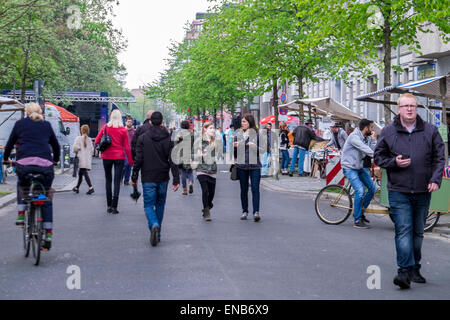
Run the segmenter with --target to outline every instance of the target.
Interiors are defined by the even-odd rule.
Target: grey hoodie
[[[375,148],[377,141],[373,140],[369,137],[366,140],[363,136],[359,128],[356,128],[348,137],[342,150],[341,165],[344,169],[348,169],[359,170],[363,168],[363,160],[367,155],[373,158]]]

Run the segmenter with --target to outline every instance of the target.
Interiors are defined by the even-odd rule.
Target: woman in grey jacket
[[[197,178],[201,186],[202,191],[203,211],[202,209],[204,221],[211,221],[210,211],[213,206],[213,201],[215,193],[217,166],[215,156],[215,149],[216,145],[215,136],[215,129],[213,123],[208,122],[203,125],[201,136],[201,148],[199,151],[201,160],[196,169],[197,173]]]

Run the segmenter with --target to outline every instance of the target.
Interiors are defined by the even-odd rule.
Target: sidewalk
[[[305,177],[299,177],[295,173],[293,177],[279,175],[279,181],[272,177],[261,179],[261,185],[265,188],[272,191],[289,193],[304,194],[317,194],[322,188],[326,186],[326,181],[323,179],[317,181],[317,178]],[[450,239],[450,213],[446,214],[441,214],[439,220],[437,224],[433,229],[433,233],[438,234],[442,236]]]
[[[16,202],[16,186],[17,180],[16,176],[7,176],[4,184],[0,184],[0,209],[11,204]],[[59,168],[55,170],[55,176],[52,187],[57,191],[63,190],[67,188],[72,184],[75,183],[75,178],[72,177],[73,168],[66,169],[63,171]]]
[[[326,181],[323,179],[318,180],[317,178],[305,177],[300,177],[296,174],[292,177],[285,175],[279,175],[279,181],[272,177],[260,179],[262,186],[268,189],[273,191],[306,194],[316,194],[326,185]]]

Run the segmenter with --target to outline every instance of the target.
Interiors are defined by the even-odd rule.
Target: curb
[[[448,235],[450,238],[450,228],[440,227],[435,227],[434,229],[433,227],[433,232],[435,233],[442,234],[440,235],[444,234]]]
[[[0,198],[0,209],[1,209],[15,202],[16,202],[17,197],[15,192],[11,194]]]
[[[306,194],[315,195],[319,193],[317,191],[303,190],[293,190],[287,189],[280,187],[274,185],[262,179],[261,180],[261,184],[264,188],[272,191],[288,193],[301,194]]]

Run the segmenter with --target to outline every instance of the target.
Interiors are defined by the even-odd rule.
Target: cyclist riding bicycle
[[[29,173],[40,174],[44,177],[42,182],[46,190],[50,190],[54,177],[54,164],[58,163],[60,159],[60,146],[50,123],[44,120],[41,107],[35,103],[26,104],[25,110],[27,117],[16,122],[5,147],[4,160],[8,162],[11,152],[16,144],[16,157],[17,163],[16,168],[16,172],[18,179],[18,194],[17,198],[18,208],[18,216],[15,224],[19,226],[24,226],[24,215],[25,205],[19,192],[19,188],[25,188],[30,187],[30,183],[26,178]],[[42,212],[43,218],[43,226],[45,230],[44,245],[44,249],[50,249],[51,245],[52,237],[53,208],[51,198],[43,206]]]
[[[371,201],[377,190],[377,186],[373,181],[367,168],[364,164],[364,159],[367,156],[373,157],[376,143],[375,133],[373,129],[373,121],[366,119],[362,119],[359,124],[359,128],[356,128],[348,137],[343,147],[341,161],[344,175],[349,181],[355,191],[354,202],[354,211],[353,209],[355,223],[354,224],[355,228],[365,229],[369,228],[368,221],[363,214],[363,210],[369,206]],[[367,187],[367,192],[364,191]]]

